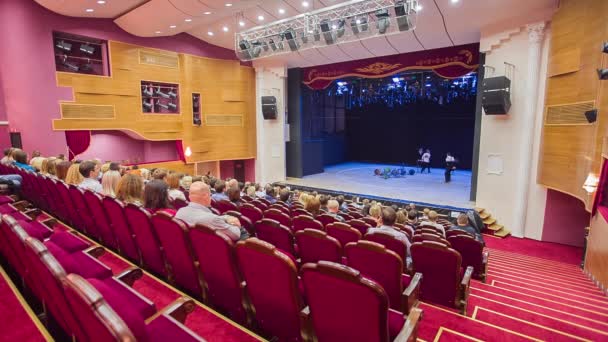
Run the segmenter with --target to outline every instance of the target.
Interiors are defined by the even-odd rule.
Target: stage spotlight
[[[296,51],[299,49],[299,45],[296,39],[296,35],[295,31],[291,28],[289,28],[283,32],[283,37],[286,39],[291,51]]]
[[[314,40],[316,41],[320,41],[320,31],[318,29],[314,29],[313,34]]]
[[[406,3],[402,1],[398,1],[394,7],[397,21],[398,25],[400,31],[408,31],[413,27],[412,22],[408,14],[410,13],[410,2]]]
[[[161,103],[160,100],[157,100],[156,105],[157,106],[166,110],[170,109],[168,108],[170,107],[166,105]]]
[[[377,18],[377,28],[380,34],[385,34],[388,29],[390,25],[390,22],[388,10],[384,9],[383,9],[376,11],[375,14]]]
[[[356,17],[352,19],[351,20],[351,28],[354,34],[358,34],[362,32],[364,32],[368,30],[368,20],[366,16],[362,16],[360,17]]]
[[[597,69],[598,76],[600,80],[607,80],[608,78],[608,69],[604,68],[605,69]]]
[[[152,103],[145,101],[144,100],[142,104],[144,108],[144,110],[146,110],[151,111],[153,106]]]
[[[309,39],[305,32],[301,32],[301,40],[303,44],[307,44]]]
[[[155,92],[155,95],[157,95],[164,98],[168,98],[170,97],[169,95],[165,93],[160,90],[160,86],[159,88],[158,86]]]
[[[268,51],[269,50],[269,46],[267,42],[265,41],[262,42],[262,47],[264,51]]]
[[[345,21],[344,19],[340,19],[338,22],[337,28],[336,30],[337,36],[338,38],[342,37],[345,33]]]
[[[335,33],[332,29],[329,19],[325,19],[321,21],[320,26],[324,39],[328,45],[333,44],[335,41]]]
[[[56,43],[56,47],[63,50],[67,51],[71,51],[72,45],[71,43],[68,43],[62,40]]]
[[[393,77],[392,80],[394,83],[398,83],[400,82],[400,78],[398,77]]]
[[[153,90],[151,88],[145,87],[143,91],[142,90],[143,95],[151,97],[154,95],[153,92]]]
[[[94,47],[87,44],[81,44],[80,47],[80,51],[84,52],[90,55],[93,55],[95,51],[95,49]]]
[[[171,98],[175,99],[177,96],[177,94],[172,90],[174,89],[170,90],[168,94]]]
[[[171,102],[167,104],[168,108],[174,111],[177,110],[177,105],[174,103]]]
[[[68,62],[66,61],[68,60],[64,60],[62,64],[70,70],[74,72],[78,72],[80,69],[80,67],[72,63]]]

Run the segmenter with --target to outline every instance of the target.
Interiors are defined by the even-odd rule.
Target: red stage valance
[[[65,135],[69,153],[68,157],[70,161],[76,158],[80,154],[84,153],[89,147],[91,142],[91,131],[84,130],[80,131],[65,131]]]
[[[334,80],[347,77],[381,78],[409,70],[431,70],[440,76],[446,78],[454,78],[463,76],[477,69],[479,64],[479,43],[416,52],[403,54],[372,58],[361,60],[304,68],[303,72],[304,84],[315,90],[323,89],[330,85]]]

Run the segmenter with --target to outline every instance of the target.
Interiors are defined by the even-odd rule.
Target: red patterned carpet
[[[578,266],[581,260],[582,249],[572,247],[516,238],[499,239],[491,237],[485,237],[490,253],[490,258],[487,282],[472,281],[466,317],[459,315],[451,310],[426,303],[421,304],[424,314],[419,333],[419,340],[426,341],[608,341],[608,299],[586,276]]]

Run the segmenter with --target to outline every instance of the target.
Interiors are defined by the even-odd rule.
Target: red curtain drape
[[[89,148],[91,141],[91,132],[86,130],[84,131],[65,131],[66,143],[67,143],[69,155],[68,156],[69,160],[73,160],[77,156],[85,152]]]
[[[592,208],[592,217],[597,211],[597,207],[606,200],[606,195],[604,190],[608,185],[608,163],[606,159],[603,159],[602,169],[601,171],[600,178],[596,192],[597,190],[594,200]]]
[[[181,161],[186,162],[186,159],[183,146],[182,140],[176,140],[176,148],[178,155],[178,157]]]

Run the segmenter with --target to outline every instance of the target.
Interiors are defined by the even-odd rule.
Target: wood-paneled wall
[[[187,159],[188,163],[229,159],[247,159],[256,157],[256,142],[255,73],[253,68],[240,65],[238,61],[205,58],[168,51],[147,48],[115,41],[109,41],[111,76],[106,77],[57,72],[57,85],[64,87],[72,87],[74,95],[74,102],[65,101],[61,103],[87,105],[80,116],[72,110],[53,122],[53,130],[120,130],[130,132],[148,140],[183,140],[184,150],[188,145],[194,153]],[[180,114],[144,114],[141,105],[141,80],[179,84]],[[242,124],[238,126],[207,126],[203,123],[200,127],[192,124],[192,93],[201,93],[201,111],[203,118],[208,115],[242,115]],[[109,115],[108,106],[113,106],[114,116]],[[102,110],[96,111],[95,104]]]
[[[538,179],[539,183],[553,189],[567,193],[583,201],[587,210],[591,209],[593,198],[582,187],[589,172],[599,174],[601,163],[602,142],[608,131],[607,100],[608,92],[600,90],[608,84],[599,81],[596,70],[604,63],[607,67],[606,59],[601,52],[601,43],[608,38],[608,0],[561,0],[560,7],[551,22],[552,35],[550,47],[545,107],[594,101],[599,113],[597,121],[592,124],[578,122],[571,124],[550,125],[544,120]],[[584,116],[583,111],[577,115]]]

